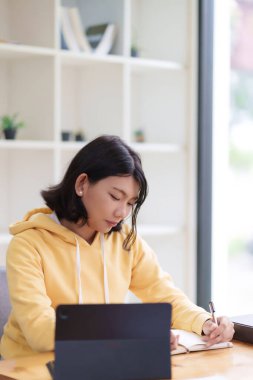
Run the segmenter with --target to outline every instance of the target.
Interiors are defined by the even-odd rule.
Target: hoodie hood
[[[18,235],[25,231],[33,229],[42,230],[46,230],[58,236],[64,241],[71,243],[76,244],[75,238],[75,234],[71,231],[63,226],[55,222],[51,216],[54,212],[50,209],[46,207],[44,208],[37,208],[30,211],[26,214],[22,220],[10,225],[9,228],[9,232],[14,236]]]

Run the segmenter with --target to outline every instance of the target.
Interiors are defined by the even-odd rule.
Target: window
[[[214,31],[214,49],[213,134],[213,207],[212,230],[212,292],[218,313],[232,315],[252,313],[253,305],[248,300],[253,298],[253,0],[216,0],[215,4]]]

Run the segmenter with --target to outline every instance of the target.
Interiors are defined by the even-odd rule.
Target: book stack
[[[116,25],[112,23],[107,23],[89,26],[86,30],[84,29],[80,15],[78,7],[61,7],[61,48],[69,50],[76,52],[81,52],[92,53],[100,55],[104,55],[109,54],[112,48],[115,41],[116,35]]]

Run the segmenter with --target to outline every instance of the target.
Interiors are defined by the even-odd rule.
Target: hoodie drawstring
[[[104,246],[104,236],[101,232],[100,235],[100,240],[101,248],[103,263],[104,284],[104,291],[105,303],[109,305],[109,292],[108,279],[106,265],[106,258]],[[79,304],[83,304],[82,284],[81,277],[81,267],[80,252],[80,248],[78,240],[76,236],[75,235],[76,245],[76,266],[78,282],[78,300]]]
[[[75,236],[76,246],[76,267],[78,283],[78,302],[79,304],[83,304],[82,284],[81,279],[81,267],[80,252],[80,248],[77,236]],[[101,248],[103,263],[104,285],[104,291],[105,303],[109,305],[109,292],[108,279],[106,265],[106,258],[104,246],[104,234],[100,233],[100,240]],[[58,224],[61,224],[55,212],[54,212],[48,216]]]
[[[79,304],[83,304],[82,286],[81,281],[81,272],[80,255],[80,249],[77,237],[75,235],[76,245],[76,267],[78,283],[78,302]]]
[[[109,290],[108,281],[106,265],[106,258],[104,246],[104,234],[100,233],[100,237],[101,249],[103,262],[104,274],[104,289],[105,303],[108,304],[109,304]]]

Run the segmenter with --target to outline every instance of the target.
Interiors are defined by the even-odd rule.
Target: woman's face
[[[92,229],[96,231],[105,233],[108,232],[122,220],[126,218],[131,212],[134,205],[138,198],[139,189],[139,185],[135,179],[131,176],[111,176],[99,181],[94,184],[90,183],[87,174],[81,174],[81,182],[76,184],[76,189],[77,195],[81,196],[82,201],[87,211],[88,216],[87,225]]]

